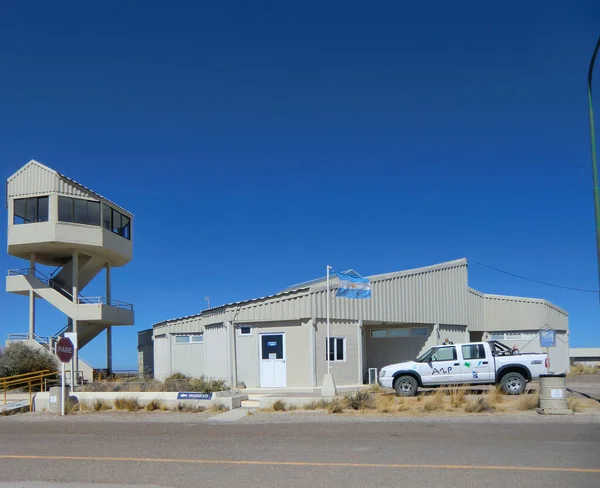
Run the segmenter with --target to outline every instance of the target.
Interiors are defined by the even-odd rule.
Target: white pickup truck
[[[520,353],[497,341],[438,345],[431,348],[415,360],[385,366],[380,370],[378,381],[380,386],[387,388],[394,388],[399,396],[415,396],[419,387],[431,387],[460,384],[500,384],[506,394],[517,395],[523,393],[527,382],[538,378],[542,374],[547,374],[549,365],[547,354]]]

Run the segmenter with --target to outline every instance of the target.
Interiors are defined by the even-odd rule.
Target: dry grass
[[[334,399],[333,401],[328,404],[327,410],[329,414],[341,413],[343,412],[343,408],[342,404],[338,399]]]
[[[163,411],[166,409],[164,405],[161,401],[157,399],[153,399],[146,404],[145,409],[147,411],[154,411],[159,410]]]
[[[316,401],[314,400],[303,406],[304,410],[315,410],[324,409],[324,410],[328,409],[331,402],[324,400],[320,400]]]
[[[344,399],[344,403],[347,408],[354,410],[363,410],[372,406],[372,400],[370,392],[367,390],[364,390],[353,393],[349,393],[345,395]]]
[[[538,407],[539,403],[539,394],[535,393],[536,394],[526,394],[520,395],[516,403],[516,408],[520,411],[525,411],[532,410]]]
[[[460,408],[464,404],[466,400],[465,398],[468,393],[468,390],[457,386],[455,387],[451,387],[449,391],[450,391],[450,403],[452,407],[456,408]]]
[[[205,411],[206,409],[207,408],[201,405],[195,405],[187,403],[179,402],[181,403],[178,403],[175,409],[176,410],[180,412],[191,412],[200,413]]]
[[[380,393],[384,390],[378,384],[374,384],[369,387],[369,391],[372,393]]]
[[[444,390],[439,389],[432,395],[427,395],[422,402],[422,406],[421,407],[424,412],[430,412],[440,410],[444,410],[446,405],[445,398],[446,396]]]
[[[396,402],[396,408],[398,412],[406,412],[412,409],[413,406],[406,397],[399,397]]]
[[[286,405],[284,401],[280,400],[276,400],[276,401],[272,403],[271,408],[274,411],[286,411]]]
[[[380,394],[375,397],[375,406],[376,410],[380,413],[390,413],[393,409],[395,402],[395,395],[386,394]]]
[[[473,413],[492,412],[495,408],[493,406],[489,405],[486,397],[480,396],[482,397],[468,399],[464,406],[464,411],[468,413]]]
[[[572,366],[568,375],[569,376],[573,376],[593,374],[599,373],[600,369],[598,365],[589,366],[577,364]]]
[[[211,408],[211,411],[217,413],[221,413],[225,412],[229,410],[230,409],[223,404],[218,402],[215,402]]]
[[[492,407],[496,408],[498,405],[504,401],[505,397],[502,392],[500,387],[498,385],[489,390],[486,396],[487,403]]]
[[[581,412],[585,410],[582,400],[579,398],[571,397],[567,400],[568,404],[568,408],[574,412]]]
[[[114,408],[118,410],[126,410],[132,412],[140,409],[141,407],[139,403],[137,398],[133,397],[122,397],[114,399]]]

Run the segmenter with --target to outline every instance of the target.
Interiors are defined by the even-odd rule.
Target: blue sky
[[[586,90],[587,65],[599,33],[600,3],[592,1],[501,2],[428,2],[419,6],[408,2],[115,2],[23,2],[0,5],[0,164],[3,179],[34,158],[88,186],[135,213],[133,262],[115,271],[113,297],[136,304],[136,326],[115,330],[115,368],[136,368],[136,333],[163,319],[194,313],[205,307],[208,294],[212,305],[274,293],[288,285],[323,275],[326,263],[370,275],[468,257],[470,285],[484,292],[547,298],[570,312],[571,346],[600,345],[598,295],[554,288],[516,279],[476,265],[478,261],[538,280],[587,289],[598,289]],[[0,335],[27,330],[27,300],[0,292]],[[38,333],[51,334],[61,329],[66,320],[45,304],[38,305]],[[97,339],[80,353],[96,367],[104,367],[103,339]],[[20,267],[19,260],[0,254],[0,269]],[[90,295],[103,284],[95,283],[83,293]],[[0,226],[0,241],[6,242],[5,226]]]

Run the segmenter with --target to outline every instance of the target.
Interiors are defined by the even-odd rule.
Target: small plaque
[[[554,398],[563,398],[563,390],[561,389],[551,389],[551,397]]]

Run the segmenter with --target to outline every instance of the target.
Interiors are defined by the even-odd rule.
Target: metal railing
[[[29,395],[29,403],[30,411],[34,410],[33,409],[32,397],[34,388],[39,387],[41,391],[45,391],[47,386],[47,381],[52,377],[56,377],[58,373],[46,369],[35,372],[16,375],[0,378],[0,387],[3,391],[4,405],[7,405],[7,391],[12,390],[21,390],[28,387]]]
[[[8,276],[26,276],[33,274],[38,279],[47,285],[52,288],[71,301],[73,301],[72,291],[65,287],[60,285],[54,280],[48,277],[37,269],[25,268],[8,270]],[[97,304],[111,306],[117,308],[129,310],[133,310],[133,304],[113,299],[108,300],[106,297],[85,297],[79,294],[77,295],[77,304]]]

